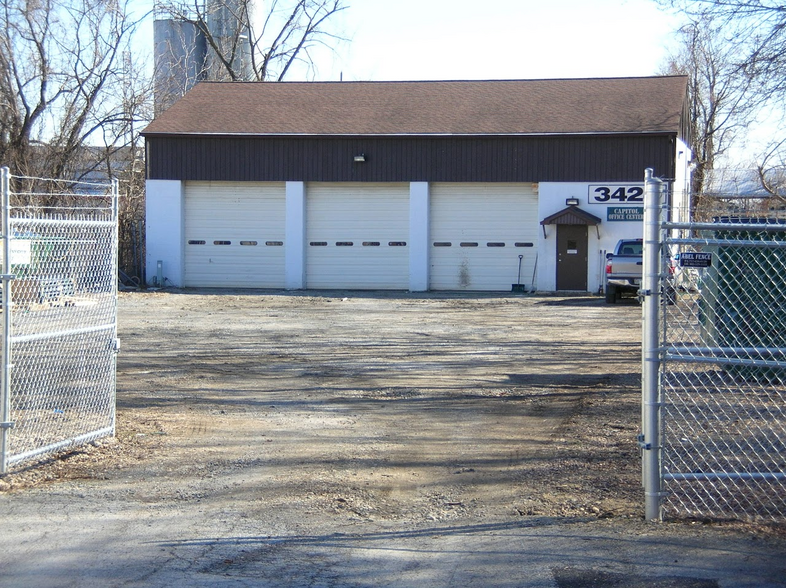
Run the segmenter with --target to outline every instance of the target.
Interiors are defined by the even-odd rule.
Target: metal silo
[[[237,81],[247,81],[253,79],[253,70],[251,66],[251,45],[247,26],[248,16],[245,12],[251,9],[249,0],[208,0],[205,6],[207,27],[224,60],[228,61]],[[207,78],[213,81],[229,81],[233,79],[224,63],[218,57],[214,49],[209,46],[206,60]]]
[[[206,41],[204,36],[194,24],[181,20],[169,18],[154,20],[154,52],[155,74],[154,108],[156,116],[175,102],[200,80],[205,79]]]

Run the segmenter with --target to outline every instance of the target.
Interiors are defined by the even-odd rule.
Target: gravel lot
[[[18,468],[0,480],[0,506],[9,529],[0,541],[0,586],[439,586],[785,586],[786,571],[782,528],[686,521],[661,524],[644,524],[636,437],[639,417],[640,308],[634,303],[606,306],[601,299],[517,296],[175,291],[121,294],[117,437],[34,466]]]

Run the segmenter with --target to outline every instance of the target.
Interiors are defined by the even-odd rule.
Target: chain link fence
[[[690,517],[760,521],[786,521],[786,211],[770,209],[768,200],[718,197],[705,201],[702,209],[680,217],[693,219],[688,223],[659,222],[657,261],[657,337],[658,371],[651,416],[658,430],[644,435],[643,450],[655,453],[659,444],[658,486],[645,489],[651,500],[657,499],[660,517]],[[645,322],[654,320],[645,310]],[[645,381],[645,420],[647,400]]]
[[[2,470],[18,462],[85,443],[115,433],[115,360],[117,349],[117,184],[78,183],[13,176],[3,167],[2,174],[2,313],[3,321],[1,385],[2,399]]]

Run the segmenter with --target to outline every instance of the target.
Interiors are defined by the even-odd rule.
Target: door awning
[[[571,205],[562,210],[543,219],[540,223],[543,227],[544,238],[547,238],[545,226],[550,224],[563,225],[594,225],[599,239],[600,235],[598,225],[603,221],[599,218],[589,213],[576,206]]]
[[[542,225],[556,224],[560,225],[597,225],[601,223],[601,219],[575,206],[568,206],[568,207],[543,219],[540,223]]]

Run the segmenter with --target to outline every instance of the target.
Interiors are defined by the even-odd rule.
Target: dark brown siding
[[[674,177],[675,135],[605,136],[483,137],[329,137],[323,138],[293,137],[147,136],[148,179],[254,181],[330,181],[394,182],[415,181],[446,182],[637,181],[642,181],[645,168],[653,168],[659,177]],[[365,154],[366,163],[354,163],[353,157],[360,154]]]

